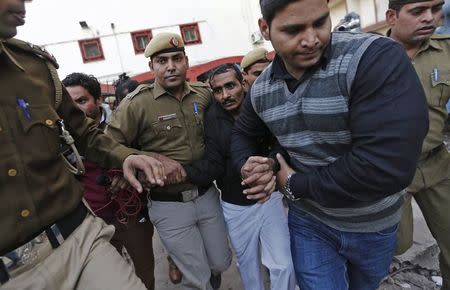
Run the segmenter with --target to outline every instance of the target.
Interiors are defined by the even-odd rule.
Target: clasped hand
[[[247,199],[256,200],[260,203],[262,203],[266,201],[270,198],[270,194],[275,190],[276,182],[276,178],[273,171],[274,160],[270,158],[258,156],[253,156],[249,158],[241,169],[242,185],[248,187],[242,192],[246,195]]]

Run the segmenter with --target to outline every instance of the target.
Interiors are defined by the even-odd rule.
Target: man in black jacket
[[[295,279],[290,250],[286,213],[282,203],[282,196],[278,193],[272,194],[269,200],[264,203],[259,203],[253,199],[248,199],[241,182],[239,172],[234,171],[231,163],[230,144],[233,124],[239,113],[245,94],[243,76],[235,64],[224,64],[213,71],[209,79],[213,94],[216,101],[207,111],[205,117],[205,132],[206,152],[203,160],[185,166],[186,173],[191,182],[200,186],[208,186],[214,179],[222,193],[222,207],[230,238],[237,256],[240,274],[245,289],[263,289],[260,269],[259,256],[261,244],[261,261],[270,270],[271,289],[295,289]],[[269,173],[267,178],[272,178],[266,190],[273,191],[276,180]],[[262,148],[267,148],[267,142],[258,140]]]

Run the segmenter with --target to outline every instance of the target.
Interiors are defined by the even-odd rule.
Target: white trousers
[[[237,257],[238,263],[238,267],[243,285],[245,290],[262,290],[264,289],[260,267],[261,263],[269,269],[271,289],[276,290],[288,290],[295,289],[295,274],[292,261],[290,247],[290,239],[287,221],[286,209],[283,206],[281,194],[277,192],[272,194],[270,199],[262,204],[257,204],[246,206],[235,205],[222,201],[222,206],[226,224],[227,224],[229,236]]]

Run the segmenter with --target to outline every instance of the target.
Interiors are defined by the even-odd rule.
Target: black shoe
[[[216,275],[212,274],[211,275],[210,279],[210,283],[213,289],[219,289],[221,285],[221,275],[220,273]]]

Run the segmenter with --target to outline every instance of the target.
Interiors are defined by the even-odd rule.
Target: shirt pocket
[[[29,140],[29,143],[35,153],[45,154],[43,152],[48,152],[55,156],[60,153],[61,140],[58,131],[57,122],[60,118],[56,111],[49,105],[30,105],[28,107],[29,115],[27,115],[21,107],[17,107],[17,112],[19,121],[25,135],[25,140]]]
[[[432,87],[430,96],[428,96],[428,103],[433,106],[437,106],[441,107],[446,105],[447,102],[450,95],[450,70],[443,70],[439,72],[437,76],[435,73],[431,73],[431,83]]]
[[[179,136],[183,136],[182,131],[183,127],[178,117],[168,120],[161,120],[153,123],[152,125],[155,136],[159,139],[165,139],[165,142],[170,142],[175,141],[181,137]]]

